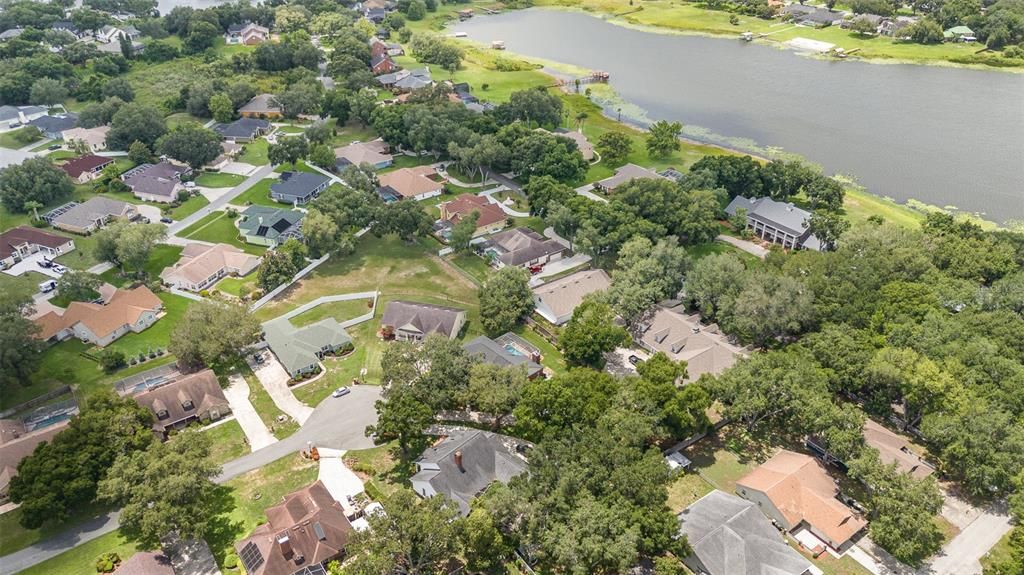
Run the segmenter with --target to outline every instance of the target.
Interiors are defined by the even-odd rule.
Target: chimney
[[[281,552],[283,556],[287,559],[291,557],[293,553],[293,551],[288,534],[285,532],[278,536],[277,541],[281,548]]]
[[[260,216],[258,218],[258,225],[262,226],[263,224],[263,218],[264,217]]]
[[[454,461],[460,472],[465,473],[465,469],[463,465],[463,453],[459,450],[454,453]]]

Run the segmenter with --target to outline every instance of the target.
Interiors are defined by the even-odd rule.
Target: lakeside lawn
[[[245,177],[240,175],[220,172],[204,172],[195,179],[196,185],[204,187],[215,188],[230,188],[238,185],[245,181]]]
[[[455,83],[468,83],[471,87],[473,94],[482,100],[497,103],[507,102],[513,92],[533,88],[554,85],[554,79],[539,71],[540,64],[531,64],[517,56],[486,49],[466,42],[459,42],[465,53],[461,68],[452,74],[436,66],[431,66],[434,81],[450,80]],[[503,72],[498,70],[496,62],[499,57],[505,60],[523,60],[522,70]],[[425,65],[412,56],[406,55],[392,58],[396,63],[407,69],[419,68]],[[439,13],[450,6],[438,6]]]
[[[248,253],[255,255],[261,255],[266,251],[266,247],[248,244],[241,240],[235,222],[235,218],[230,218],[224,211],[215,211],[208,214],[178,234],[180,237],[215,243],[225,243],[239,248]]]
[[[232,200],[232,204],[242,206],[250,204],[281,208],[285,208],[290,207],[286,204],[281,204],[270,198],[270,186],[279,181],[277,178],[266,178],[258,182],[241,194]]]

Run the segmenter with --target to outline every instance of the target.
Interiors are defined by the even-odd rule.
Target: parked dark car
[[[168,217],[163,217],[159,219],[161,223],[169,224],[173,223],[173,219],[172,219]]]
[[[628,360],[631,364],[635,366],[643,362],[643,359],[635,355],[629,355]]]

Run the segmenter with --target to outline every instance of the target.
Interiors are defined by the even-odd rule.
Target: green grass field
[[[151,350],[167,348],[170,342],[171,333],[184,314],[192,300],[170,293],[164,292],[157,295],[164,304],[166,315],[144,331],[137,333],[129,333],[110,344],[106,348],[121,351],[128,357],[136,356],[140,353],[147,353]]]
[[[235,219],[227,217],[226,212],[214,211],[179,233],[180,237],[215,243],[223,243],[235,246],[250,254],[261,255],[266,251],[266,247],[247,244],[240,239],[235,223]]]
[[[210,203],[204,196],[200,194],[192,197],[179,206],[170,210],[170,217],[175,220],[181,220],[195,213]]]
[[[172,265],[179,260],[183,247],[166,244],[159,244],[153,248],[147,261],[143,268],[147,276],[151,280],[158,278],[163,269]],[[101,278],[117,287],[125,287],[137,281],[134,277],[122,277],[117,267],[100,274]]]
[[[234,174],[214,172],[204,172],[195,179],[196,185],[205,187],[216,188],[228,188],[236,186],[245,181],[245,177]]]
[[[269,144],[266,140],[261,138],[253,142],[246,143],[242,153],[236,158],[240,162],[255,165],[264,165],[269,163],[268,155]]]
[[[246,442],[245,434],[237,420],[232,420],[201,432],[211,439],[212,443],[211,456],[212,460],[219,464],[223,464],[250,452],[249,446]]]
[[[368,298],[359,299],[327,303],[323,304],[290,319],[291,323],[296,326],[301,327],[321,320],[330,317],[340,322],[361,316],[371,311],[372,299]]]
[[[250,392],[249,399],[266,426],[278,439],[283,439],[289,436],[298,429],[298,423],[288,418],[284,412],[280,410],[256,376],[246,364],[237,371],[246,379]],[[280,423],[276,420],[283,415],[286,423]]]
[[[287,205],[279,203],[270,198],[270,186],[279,181],[277,178],[266,178],[256,183],[247,190],[232,200],[233,204],[242,206],[250,204],[260,205],[274,207],[287,207]]]
[[[30,127],[24,127],[19,129],[0,134],[0,147],[11,149],[20,149],[42,139],[26,137],[30,131]]]
[[[227,277],[223,279],[214,286],[217,290],[237,297],[241,297],[257,289],[256,280],[257,273],[253,270],[249,275],[241,277]]]
[[[134,544],[125,540],[117,530],[87,542],[21,572],[22,575],[79,575],[96,573],[95,562],[102,553],[113,552],[118,554],[124,562],[138,550]]]

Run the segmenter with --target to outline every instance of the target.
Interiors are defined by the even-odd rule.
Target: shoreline
[[[980,63],[967,63],[955,62],[945,59],[911,59],[892,57],[865,57],[854,54],[843,59],[795,50],[778,41],[755,38],[754,43],[779,49],[791,51],[802,57],[832,61],[853,61],[881,65],[917,65],[1004,72],[1014,74],[1024,74],[1024,66],[996,66]],[[740,30],[734,34],[718,33],[706,30],[676,28],[668,26],[633,22],[624,17],[639,12],[635,11],[622,15],[596,11],[577,6],[569,6],[553,4],[543,4],[529,7],[521,10],[536,9],[578,13],[585,14],[617,26],[644,32],[666,35],[697,36],[720,39],[731,39],[738,40]],[[515,11],[521,9],[512,9],[508,11]]]

